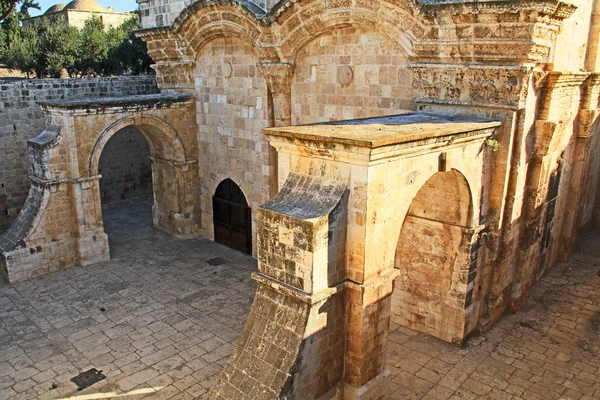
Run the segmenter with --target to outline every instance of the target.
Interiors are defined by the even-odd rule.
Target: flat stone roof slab
[[[263,129],[263,133],[272,136],[278,136],[324,142],[336,143],[370,148],[374,148],[428,139],[468,133],[476,133],[494,129],[501,126],[501,122],[495,121],[448,117],[422,113],[408,113],[399,115],[342,121],[317,124],[270,128]]]

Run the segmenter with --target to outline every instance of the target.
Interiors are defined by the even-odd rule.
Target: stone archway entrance
[[[111,137],[124,128],[134,125],[142,132],[149,144],[152,161],[155,206],[153,210],[154,225],[176,236],[184,237],[198,234],[200,223],[198,181],[195,101],[191,95],[160,94],[128,97],[49,102],[40,102],[48,121],[46,131],[28,142],[32,184],[28,198],[16,222],[6,234],[0,237],[0,271],[11,283],[73,265],[89,265],[109,259],[108,239],[103,226],[100,186],[99,160],[104,148]]]
[[[151,153],[148,141],[140,130],[133,125],[122,129],[109,140],[103,150],[99,161],[98,174],[102,176],[99,183],[100,189],[100,197],[103,211],[108,210],[143,201],[153,199],[152,168]]]
[[[230,179],[226,179],[219,184],[213,197],[213,203],[214,233],[215,241],[219,243],[248,254],[252,254],[252,228],[251,209],[242,191],[236,183]]]
[[[461,173],[453,170],[448,172],[437,172],[423,185],[413,199],[402,226],[395,255],[395,267],[399,272],[399,277],[395,278],[391,314],[392,322],[439,338],[451,342],[460,342],[465,336],[467,298],[470,264],[469,244],[473,235],[471,228],[473,218],[471,194],[467,181]]]

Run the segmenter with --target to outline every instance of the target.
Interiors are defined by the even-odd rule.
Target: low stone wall
[[[72,79],[19,80],[0,80],[0,233],[6,231],[17,215],[25,202],[30,186],[28,171],[27,140],[35,137],[43,131],[46,123],[44,114],[36,102],[43,100],[56,100],[68,98],[77,99],[93,97],[111,97],[154,93],[158,92],[154,76],[124,76],[124,77]]]

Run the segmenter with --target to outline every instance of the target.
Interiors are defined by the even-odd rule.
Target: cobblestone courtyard
[[[72,268],[11,286],[0,281],[0,399],[58,399],[71,398],[79,400],[118,398],[187,399],[200,398],[209,388],[234,347],[250,308],[255,288],[249,274],[256,268],[256,260],[203,239],[179,240],[152,228],[148,204],[121,208],[105,213],[106,230],[110,234],[112,261],[84,268]],[[397,326],[393,327],[390,344],[393,399],[491,398],[496,399],[600,399],[600,231],[595,231],[584,236],[571,260],[558,266],[534,288],[531,299],[519,314],[505,316],[487,335],[471,339],[466,347],[461,349]],[[80,372],[91,368],[101,369],[108,378],[80,392],[70,380]]]

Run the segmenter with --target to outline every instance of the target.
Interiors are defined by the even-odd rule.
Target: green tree
[[[33,74],[39,76],[36,71],[37,67],[35,50],[39,45],[39,38],[34,30],[29,29],[25,30],[2,51],[2,62],[9,68],[19,70],[27,75],[28,79]]]
[[[22,18],[25,18],[29,16],[29,9],[33,8],[40,10],[39,4],[33,0],[0,0],[0,22],[4,21],[8,17],[12,14],[16,13],[23,14]]]
[[[111,28],[106,35],[110,44],[110,48],[105,69],[108,75],[116,75],[133,74],[131,75],[148,74],[154,72],[151,68],[152,60],[148,55],[147,47],[145,42],[136,36],[134,32],[139,28],[139,20],[137,16],[131,18],[118,27]]]
[[[107,37],[102,20],[98,17],[92,17],[86,21],[79,33],[77,40],[77,58],[74,63],[74,72],[76,76],[81,76],[104,75],[103,71],[109,49],[109,44],[107,41]]]
[[[151,59],[148,57],[145,44],[132,33],[139,27],[137,19],[133,18],[120,26],[105,30],[101,18],[92,18],[85,23],[82,29],[67,26],[65,22],[50,22],[42,20],[32,24],[27,28],[19,28],[18,33],[8,44],[5,50],[0,52],[0,61],[11,68],[20,70],[29,75],[34,73],[37,78],[59,77],[66,71],[70,77],[103,76],[129,74],[151,73]]]

